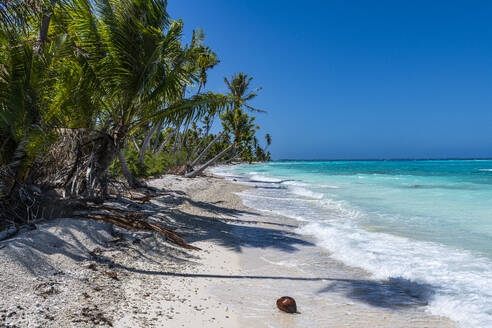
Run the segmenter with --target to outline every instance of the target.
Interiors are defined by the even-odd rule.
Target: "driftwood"
[[[140,212],[126,211],[108,207],[102,206],[95,208],[95,209],[108,211],[106,213],[97,212],[99,213],[76,214],[75,216],[108,222],[128,230],[147,231],[156,231],[162,233],[176,244],[186,249],[201,250],[200,248],[191,245],[185,242],[182,237],[170,230],[165,228],[158,224],[150,222],[144,221],[141,219],[148,217],[149,214]]]

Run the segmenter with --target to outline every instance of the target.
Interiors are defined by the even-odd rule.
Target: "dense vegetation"
[[[138,178],[160,175],[172,168],[174,172],[193,178],[214,162],[265,161],[270,159],[269,151],[261,147],[255,133],[258,128],[251,112],[262,112],[248,104],[261,88],[251,89],[252,78],[240,72],[225,80],[229,93],[224,95],[205,90],[208,72],[220,63],[217,54],[205,44],[205,34],[198,29],[187,43],[183,38],[183,22],[168,17],[165,0],[8,0],[0,3],[0,189],[2,215],[21,220],[25,219],[26,203],[49,190],[63,190],[64,197],[107,197],[109,177],[122,175],[131,187],[142,186]],[[271,138],[267,134],[265,143],[270,146]],[[27,216],[35,215],[27,210]]]

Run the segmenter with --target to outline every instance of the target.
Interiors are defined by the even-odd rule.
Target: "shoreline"
[[[169,175],[147,182],[152,186],[165,189],[165,195],[152,201],[148,210],[157,210],[156,220],[174,228],[188,242],[203,250],[189,251],[169,244],[163,237],[152,233],[131,233],[96,221],[76,219],[59,219],[40,224],[38,228],[0,243],[0,264],[4,269],[0,273],[0,285],[2,292],[0,303],[0,325],[28,327],[91,327],[95,325],[121,327],[241,327],[248,325],[256,327],[279,326],[296,327],[313,322],[322,325],[354,327],[368,326],[389,327],[456,327],[450,320],[425,313],[423,307],[402,310],[373,306],[363,299],[346,296],[347,288],[358,289],[388,286],[383,282],[370,280],[367,273],[329,259],[329,254],[315,245],[309,237],[299,235],[294,231],[299,225],[296,221],[248,208],[236,194],[249,187],[234,183],[219,177],[209,175],[193,179]],[[309,258],[313,252],[325,252],[331,272],[323,272],[326,266],[320,267],[320,272],[304,272],[289,264],[297,257]],[[300,315],[288,315],[276,310],[275,300],[285,294],[297,298]],[[316,293],[331,286],[333,291]]]
[[[374,327],[457,327],[456,323],[447,318],[430,314],[420,298],[407,291],[408,285],[406,280],[380,280],[372,278],[371,274],[360,268],[352,267],[332,258],[330,252],[316,244],[314,237],[299,234],[298,230],[305,222],[272,213],[253,209],[253,211],[262,217],[262,222],[253,233],[238,228],[236,235],[243,239],[252,238],[258,241],[250,247],[246,247],[241,254],[241,269],[250,276],[263,278],[250,281],[242,280],[235,284],[237,289],[249,291],[248,297],[258,304],[243,309],[243,313],[250,313],[239,318],[241,326],[252,325],[256,327]],[[285,294],[296,298],[301,315],[297,316],[287,316],[279,311],[271,311],[272,301]],[[238,304],[239,299],[228,293],[222,292],[222,299],[232,299]],[[254,184],[245,186],[244,190],[258,187]]]

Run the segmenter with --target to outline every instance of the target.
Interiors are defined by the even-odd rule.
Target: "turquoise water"
[[[216,169],[217,172],[257,187],[241,194],[246,205],[298,219],[302,222],[298,232],[314,236],[320,246],[328,249],[333,257],[350,265],[364,268],[378,279],[401,278],[433,286],[433,294],[428,309],[431,313],[448,316],[465,327],[492,327],[492,161],[458,160],[460,161],[340,161],[318,162],[276,162],[267,164],[235,166]]]

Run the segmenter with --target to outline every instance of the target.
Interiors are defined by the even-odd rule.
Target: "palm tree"
[[[249,116],[239,107],[236,111],[227,111],[221,116],[223,127],[223,134],[230,134],[234,136],[234,140],[224,149],[211,159],[197,169],[185,174],[185,177],[192,178],[197,176],[207,168],[232,150],[242,150],[249,149],[254,137],[256,131],[259,127],[254,122],[255,118]]]
[[[123,151],[128,138],[131,134],[151,121],[171,122],[180,119],[191,120],[209,108],[228,106],[225,97],[211,93],[199,94],[187,99],[183,99],[183,89],[200,79],[193,61],[197,51],[195,46],[183,47],[181,39],[183,25],[181,21],[171,21],[166,13],[166,0],[141,1],[131,0],[112,1],[108,0],[72,0],[70,4],[69,23],[64,26],[77,49],[83,49],[88,74],[93,78],[94,91],[100,102],[99,106],[100,112],[99,125],[105,132],[105,139],[109,138],[113,147],[100,156],[104,164],[94,176],[99,177],[104,174],[114,158],[118,157],[122,172],[131,186],[139,186],[126,166]]]
[[[252,90],[250,88],[250,84],[253,78],[243,73],[233,74],[233,75],[230,81],[226,78],[223,79],[229,91],[228,95],[231,99],[233,108],[232,111],[228,111],[221,116],[222,119],[229,119],[229,123],[236,124],[240,123],[233,118],[241,118],[243,114],[242,107],[252,111],[261,112],[266,112],[246,104],[251,100],[257,96],[257,92],[261,90],[261,86]],[[188,177],[195,177],[207,167],[214,163],[232,149],[239,145],[235,143],[240,139],[236,138],[235,142],[225,149],[212,159],[203,165],[198,170],[193,170],[193,167],[199,163],[200,161],[209,150],[223,135],[227,131],[224,128],[224,131],[216,136],[202,152],[190,165],[192,171],[185,174]],[[229,130],[240,131],[234,128],[230,128]]]
[[[189,46],[186,47],[186,51],[188,55],[188,64],[194,78],[193,82],[198,84],[196,95],[200,95],[201,89],[206,86],[208,75],[208,71],[214,67],[220,62],[217,57],[217,56],[209,47],[204,45],[203,43],[205,36],[202,30],[193,31],[192,39]],[[163,121],[159,122],[153,122],[153,127],[148,132],[140,150],[139,159],[142,163],[146,152],[150,147],[149,146],[151,138],[155,133],[156,137],[155,139],[157,143],[161,128],[167,129],[168,125],[166,127]],[[185,128],[183,132],[179,147],[181,147],[185,141],[187,133],[186,132],[191,122],[190,118],[184,118],[179,126],[184,124]],[[210,113],[204,112],[201,116],[210,115]],[[179,138],[176,138],[175,143],[177,148],[177,143]],[[199,119],[199,116],[192,119],[195,120]],[[185,96],[185,92],[183,92],[183,97]]]
[[[0,203],[0,214],[20,222],[31,216],[35,198],[30,191],[39,176],[39,162],[48,151],[56,136],[56,128],[62,117],[56,109],[58,86],[65,76],[70,75],[65,60],[72,56],[73,50],[64,34],[56,34],[48,38],[44,30],[49,22],[47,15],[51,18],[51,6],[44,8],[47,10],[39,10],[38,6],[48,1],[19,1],[3,2],[0,6]],[[37,39],[33,39],[33,35],[38,35]]]
[[[216,53],[212,51],[209,47],[203,46],[201,42],[204,37],[203,30],[193,31],[192,44],[194,40],[200,40],[200,47],[197,47],[195,62],[199,71],[199,84],[197,94],[199,94],[202,88],[206,86],[208,79],[208,71],[213,68],[220,63],[219,59],[217,57]]]
[[[270,134],[268,133],[265,135],[265,139],[267,143],[267,147],[265,148],[268,148],[271,144],[272,140]]]
[[[30,31],[25,24],[37,18],[35,11],[24,3],[17,3],[17,6],[10,7],[6,4],[1,18],[2,24],[0,30],[0,152],[0,163],[8,166],[16,172],[16,178],[20,181],[26,181],[29,177],[31,167],[39,153],[52,141],[53,120],[55,120],[55,114],[51,109],[54,103],[54,93],[60,78],[59,74],[63,69],[61,61],[71,54],[71,50],[64,36],[55,36],[49,41],[43,36],[42,44],[47,43],[47,47],[39,47],[39,42],[27,42]]]
[[[226,85],[229,90],[230,95],[233,100],[234,110],[238,109],[243,107],[252,111],[259,112],[265,112],[264,110],[258,109],[250,106],[246,103],[248,102],[256,97],[258,91],[262,90],[261,86],[250,91],[250,84],[254,77],[250,77],[242,72],[237,74],[233,74],[230,82],[227,78],[223,78]]]

